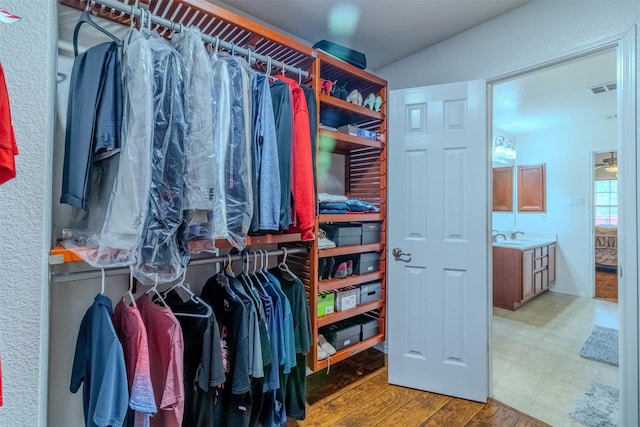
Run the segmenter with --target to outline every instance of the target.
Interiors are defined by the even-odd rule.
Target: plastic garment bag
[[[152,60],[151,53],[146,39],[138,30],[130,29],[125,38],[122,61],[123,103],[121,138],[121,148],[119,153],[103,159],[95,158],[92,180],[95,184],[90,195],[90,211],[84,215],[76,211],[71,225],[75,239],[62,241],[62,245],[74,251],[89,264],[95,267],[120,266],[135,264],[137,258],[139,245],[148,205],[148,198],[151,175],[151,146],[153,134]]]
[[[185,166],[184,143],[187,127],[184,109],[184,66],[183,59],[173,47],[156,33],[143,29],[143,34],[147,37],[153,56],[153,95],[154,117],[151,182],[147,215],[143,231],[140,253],[135,272],[136,277],[144,284],[162,283],[177,280],[182,274],[190,258],[183,219],[183,207]]]
[[[213,142],[214,124],[214,117],[212,113],[212,106],[215,101],[211,77],[211,66],[208,55],[202,41],[200,31],[192,27],[172,36],[171,42],[184,59],[184,89],[185,115],[188,127],[184,148],[186,163],[186,185],[184,199],[184,210],[194,210],[213,211],[213,203],[212,196],[215,186],[215,175],[216,161]]]
[[[227,142],[223,165],[223,169],[225,193],[225,209],[227,233],[227,238],[234,247],[242,250],[246,245],[246,239],[251,223],[253,211],[253,192],[251,179],[252,167],[251,153],[252,135],[251,129],[252,119],[252,96],[251,75],[252,71],[244,60],[238,57],[220,54],[212,56],[214,73],[214,79],[220,69],[228,74],[229,80],[229,102],[225,105],[219,102],[219,116],[230,123],[229,132],[221,135]],[[218,122],[217,127],[223,127],[224,123]]]

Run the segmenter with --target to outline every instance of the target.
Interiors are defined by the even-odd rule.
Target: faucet
[[[510,235],[510,238],[513,240],[517,239],[517,235],[520,234],[524,235],[524,232],[520,231],[512,231]]]
[[[502,236],[504,240],[506,240],[506,236],[505,235],[501,233],[497,233],[497,234],[492,235],[492,242],[497,242],[498,239],[497,238],[498,236]]]

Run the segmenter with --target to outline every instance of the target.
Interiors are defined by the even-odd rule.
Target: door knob
[[[396,261],[409,262],[411,261],[411,254],[409,253],[404,253],[401,248],[396,247],[392,249],[392,254],[394,257]],[[409,258],[402,258],[403,256],[407,256]]]

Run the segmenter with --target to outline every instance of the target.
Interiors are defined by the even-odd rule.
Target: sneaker
[[[325,230],[319,229],[318,234],[318,247],[321,249],[331,248],[335,248],[336,246],[335,242],[327,238]]]
[[[318,264],[318,280],[323,280],[324,278],[324,274],[326,267],[326,259],[324,258],[320,258]]]
[[[353,273],[353,260],[348,260],[347,263],[347,276],[351,276]]]
[[[337,279],[341,279],[346,278],[348,274],[347,273],[348,269],[347,268],[347,262],[341,262],[337,267],[334,272],[333,277]]]
[[[317,360],[323,360],[327,358],[328,356],[328,355],[325,350],[324,351],[318,343],[317,348]]]
[[[332,279],[332,275],[335,263],[335,258],[333,257],[328,257],[326,262],[326,268],[325,266],[323,277],[328,280]]]
[[[318,345],[322,351],[323,350],[328,356],[334,355],[336,353],[336,349],[328,342],[322,334],[318,334]]]

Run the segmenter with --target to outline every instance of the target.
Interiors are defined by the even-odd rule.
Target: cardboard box
[[[354,274],[360,275],[369,273],[379,271],[380,258],[380,254],[377,252],[367,252],[359,255],[359,256],[354,266]]]
[[[377,222],[366,222],[362,223],[362,245],[366,244],[379,243],[381,240],[381,222],[375,221]]]
[[[321,317],[330,314],[334,313],[335,301],[335,294],[332,292],[323,292],[318,294],[317,311],[317,317]]]
[[[342,311],[354,308],[360,304],[360,291],[359,287],[355,286],[354,287],[346,288],[336,291],[336,302],[335,306],[337,311]]]
[[[381,296],[381,282],[368,282],[360,285],[360,304],[364,305],[370,303],[380,300]]]
[[[339,351],[347,347],[351,346],[360,342],[361,330],[361,324],[345,321],[332,324],[320,329],[319,331],[335,349]]]
[[[326,233],[329,239],[336,243],[336,246],[343,246],[360,245],[362,236],[362,225],[359,223],[347,223],[338,225],[334,224],[323,224],[321,227]]]

